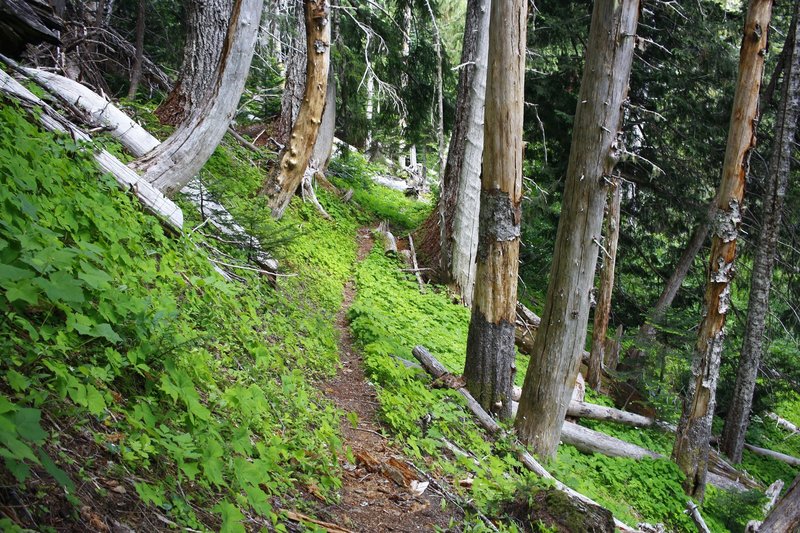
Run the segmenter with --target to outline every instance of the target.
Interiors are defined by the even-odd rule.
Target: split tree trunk
[[[480,206],[480,180],[484,135],[484,104],[488,55],[490,0],[468,0],[459,80],[455,122],[451,137],[444,173],[440,177],[442,186],[440,200],[425,223],[420,248],[429,259],[432,267],[438,267],[438,273],[444,283],[453,282],[465,305],[472,306],[478,239],[478,221]]]
[[[584,346],[607,187],[621,150],[619,131],[622,117],[621,108],[627,94],[639,9],[639,0],[597,0],[594,5],[585,65],[574,123],[571,149],[564,195],[542,324],[537,334],[520,401],[520,413],[515,423],[519,436],[542,457],[550,459],[555,455],[566,410],[579,366]]]
[[[523,140],[524,70],[526,50],[526,2],[521,0],[492,3],[489,42],[489,53],[492,60],[489,65],[486,104],[485,141],[481,189],[479,235],[474,303],[469,327],[464,375],[468,389],[483,408],[504,418],[511,417],[511,389],[513,382],[515,356],[514,341],[517,294],[517,282],[521,213]]]
[[[259,26],[263,0],[234,0],[225,38],[217,52],[217,65],[200,101],[195,102],[187,119],[181,123],[172,135],[146,156],[130,164],[134,169],[143,172],[143,178],[168,196],[174,195],[192,179],[207,161],[223,137],[236,111],[249,70]],[[205,59],[205,53],[197,52]]]
[[[187,38],[184,50],[183,62],[178,80],[164,102],[156,109],[155,114],[163,124],[177,126],[188,119],[192,111],[205,101],[207,90],[215,79],[220,61],[220,54],[229,32],[231,14],[235,4],[234,0],[207,0],[203,2],[187,2]],[[258,27],[259,19],[254,23]]]
[[[289,141],[283,152],[277,173],[267,179],[262,189],[262,194],[269,196],[269,205],[274,218],[281,218],[291,199],[301,184],[315,143],[324,111],[330,62],[330,38],[329,5],[327,0],[306,0],[304,6],[304,14],[306,29],[306,45],[307,51],[306,80],[303,98]]]
[[[780,231],[783,206],[788,184],[798,118],[800,114],[800,44],[796,37],[800,20],[800,3],[796,3],[792,27],[784,48],[788,50],[782,99],[776,129],[775,143],[769,166],[766,192],[763,203],[762,223],[752,271],[746,330],[742,346],[733,399],[726,418],[722,437],[721,448],[735,464],[740,462],[751,410],[757,375],[764,348],[764,336],[769,308],[769,296],[772,280],[776,246]]]
[[[605,361],[606,339],[611,310],[612,295],[614,283],[616,258],[619,235],[621,192],[619,179],[614,179],[608,202],[608,210],[606,218],[606,228],[605,251],[600,283],[599,297],[594,312],[594,323],[591,348],[587,376],[587,384],[595,391],[599,390],[601,382],[603,363]]]
[[[692,364],[692,374],[679,423],[672,457],[686,476],[683,486],[689,495],[701,501],[704,497],[712,419],[716,402],[716,389],[725,335],[724,326],[730,303],[730,286],[734,273],[734,262],[750,153],[756,142],[755,129],[758,118],[758,100],[767,42],[767,36],[772,6],[772,0],[751,0],[746,17],[740,55],[739,72],[720,187],[716,197],[718,212],[712,232],[712,244],[704,303],[704,314],[700,326]]]

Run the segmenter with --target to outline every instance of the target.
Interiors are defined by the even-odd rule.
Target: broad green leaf
[[[17,282],[10,282],[5,285],[6,289],[6,297],[9,302],[20,300],[24,301],[29,304],[34,305],[38,303],[41,290],[30,280],[22,280]]]
[[[16,392],[23,391],[28,388],[31,383],[29,379],[20,373],[13,369],[9,369],[6,374],[6,380],[10,387]]]
[[[25,279],[29,279],[35,276],[34,272],[30,270],[20,268],[6,264],[0,264],[0,281],[5,287],[5,282],[12,281],[19,281]]]
[[[213,508],[213,511],[220,513],[222,517],[222,523],[220,533],[244,533],[245,529],[242,523],[245,517],[241,512],[238,507],[226,501],[222,501]]]
[[[26,408],[21,408],[14,414],[14,421],[17,427],[17,431],[20,436],[25,439],[33,442],[40,443],[47,437],[47,433],[40,427],[41,413],[40,409]]]
[[[80,280],[73,278],[70,274],[60,271],[52,274],[49,279],[40,278],[36,280],[50,299],[55,302],[60,301],[70,303],[82,303],[85,299]]]
[[[107,406],[101,393],[92,385],[90,384],[86,386],[86,397],[87,407],[90,413],[96,416],[102,414]]]

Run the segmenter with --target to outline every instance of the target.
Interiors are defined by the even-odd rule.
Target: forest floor
[[[365,377],[362,355],[355,345],[346,314],[354,300],[356,292],[355,284],[352,278],[344,287],[342,306],[336,317],[335,326],[339,330],[340,368],[336,376],[323,384],[323,392],[346,415],[341,419],[340,428],[345,449],[351,449],[355,464],[350,463],[347,458],[342,458],[343,473],[340,503],[320,510],[320,514],[341,527],[354,531],[431,531],[436,528],[447,529],[451,522],[460,522],[462,512],[449,506],[440,506],[441,497],[435,493],[433,487],[428,487],[421,495],[415,494],[409,484],[414,480],[424,483],[424,476],[412,469],[411,463],[399,450],[395,449],[382,433],[378,413],[379,404],[374,387]],[[358,243],[357,259],[360,263],[365,259],[374,243],[369,228],[360,228],[357,235]]]

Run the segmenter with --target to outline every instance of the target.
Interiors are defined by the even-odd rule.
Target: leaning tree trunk
[[[545,306],[523,388],[516,428],[521,439],[534,447],[535,452],[546,458],[554,457],[558,444],[562,425],[583,352],[608,181],[623,148],[620,139],[621,107],[626,98],[634,48],[639,9],[639,0],[597,0],[594,6],[583,77],[575,118],[561,217],[559,223]]]
[[[273,217],[281,218],[292,197],[302,182],[317,136],[325,105],[328,72],[330,64],[330,39],[329,6],[327,0],[306,0],[304,6],[304,14],[306,29],[307,63],[304,96],[288,144],[284,149],[277,172],[267,179],[261,192],[269,196],[269,204]]]
[[[441,178],[442,188],[439,203],[424,224],[422,234],[423,240],[420,246],[432,267],[437,268],[443,281],[453,283],[459,292],[465,305],[471,306],[475,279],[476,259],[478,240],[478,218],[480,206],[480,178],[484,133],[484,105],[489,35],[489,20],[490,0],[468,0],[462,52],[455,121],[444,172]]]
[[[743,342],[733,399],[725,421],[721,448],[735,464],[740,462],[749,420],[758,369],[763,351],[763,344],[776,249],[781,223],[783,206],[789,178],[797,123],[800,112],[800,45],[796,37],[800,20],[800,3],[796,3],[792,28],[785,46],[789,51],[781,104],[776,127],[776,139],[769,166],[767,190],[764,198],[761,230],[753,264],[746,330]]]
[[[700,325],[692,366],[693,377],[690,381],[679,424],[672,456],[686,476],[683,486],[689,495],[701,501],[704,497],[712,419],[716,401],[716,389],[725,335],[724,326],[731,299],[730,286],[734,273],[734,262],[750,153],[756,142],[755,129],[758,117],[758,100],[772,6],[772,0],[751,0],[746,17],[740,55],[739,72],[720,187],[716,197],[718,213],[712,230],[712,244],[704,303],[704,315]]]
[[[592,342],[587,375],[587,384],[595,391],[599,390],[601,382],[603,363],[605,359],[606,339],[610,315],[615,273],[615,266],[619,234],[621,191],[619,179],[614,179],[608,203],[608,212],[606,218],[606,234],[603,265],[600,284],[599,297],[594,313],[594,324],[592,338]]]
[[[229,32],[231,15],[235,4],[234,0],[208,0],[203,2],[187,2],[187,39],[184,49],[183,63],[178,80],[164,102],[156,109],[155,113],[161,123],[177,126],[189,118],[191,112],[205,101],[206,91],[215,80],[220,62],[220,52],[225,44]],[[258,27],[259,19],[254,23]]]
[[[282,148],[289,144],[292,130],[297,119],[303,96],[306,79],[305,69],[307,61],[307,47],[305,27],[305,18],[300,0],[293,0],[289,10],[290,20],[296,21],[293,32],[288,35],[284,84],[281,102],[281,112],[275,127],[275,139]]]
[[[765,533],[792,533],[797,531],[800,526],[800,476],[797,476],[792,483],[787,491],[768,515],[760,526],[757,531]]]
[[[485,144],[482,173],[478,252],[474,301],[468,335],[464,376],[468,389],[483,408],[504,418],[510,418],[515,355],[514,345],[522,188],[524,73],[526,42],[526,0],[506,0],[491,5],[491,29],[489,33],[489,53],[492,60],[489,65],[486,104]]]
[[[181,190],[199,171],[214,151],[224,135],[235,113],[248,74],[258,32],[263,0],[234,0],[225,38],[217,52],[218,62],[201,99],[195,103],[187,119],[181,123],[172,135],[146,156],[132,163],[133,168],[142,172],[144,178],[169,197]]]

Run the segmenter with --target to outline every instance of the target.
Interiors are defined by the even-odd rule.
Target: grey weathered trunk
[[[769,296],[773,274],[775,252],[781,224],[783,206],[789,178],[797,123],[800,112],[800,44],[796,38],[800,16],[800,3],[796,3],[792,29],[785,46],[789,48],[783,85],[783,93],[776,128],[775,142],[768,169],[767,188],[763,202],[762,223],[752,271],[747,321],[732,402],[725,421],[721,447],[734,463],[740,462],[749,420],[758,369],[763,353],[764,334],[769,307]]]
[[[154,112],[163,124],[178,125],[188,119],[192,110],[203,103],[208,89],[215,79],[220,60],[220,52],[223,48],[229,28],[230,19],[234,5],[234,0],[209,0],[202,2],[187,2],[187,39],[184,49],[183,62],[178,80],[166,99]],[[254,23],[258,28],[258,18]]]
[[[597,0],[594,6],[581,88],[574,122],[562,211],[559,223],[545,306],[523,388],[519,414],[515,424],[520,438],[544,458],[553,458],[558,445],[562,424],[575,380],[584,346],[608,182],[623,148],[620,143],[621,108],[627,94],[639,12],[639,0]]]
[[[177,192],[191,180],[207,161],[224,135],[236,111],[249,69],[258,32],[263,0],[234,0],[226,35],[220,48],[216,50],[217,64],[200,100],[195,102],[187,119],[181,123],[172,135],[146,156],[132,163],[133,168],[143,172],[143,178],[169,196]],[[205,62],[205,52],[198,52]]]
[[[139,0],[137,8],[136,36],[135,41],[135,53],[134,62],[131,71],[128,98],[131,99],[135,98],[142,75],[145,21],[146,9],[145,0]]]
[[[275,128],[275,140],[282,145],[288,145],[290,138],[291,132],[298,115],[306,82],[306,68],[307,48],[303,7],[302,2],[298,0],[293,0],[289,8],[290,19],[295,21],[293,31],[287,35],[288,47],[286,58],[286,72],[284,80],[284,85],[281,103],[281,113]]]
[[[441,177],[442,186],[440,202],[425,224],[424,241],[420,246],[436,263],[443,281],[453,283],[460,294],[465,305],[471,306],[474,288],[478,237],[478,218],[480,207],[480,178],[484,133],[484,111],[489,32],[489,20],[490,0],[468,0],[456,108],[456,115],[444,171]]]
[[[481,208],[474,301],[468,336],[464,376],[469,390],[483,408],[505,418],[511,417],[511,397],[515,358],[514,337],[516,314],[518,266],[522,187],[524,76],[526,41],[526,0],[509,0],[492,3],[489,42],[490,63],[487,77],[485,141],[481,189]]]
[[[619,235],[621,192],[621,186],[619,180],[615,179],[610,193],[606,218],[605,243],[598,301],[594,313],[594,323],[590,356],[587,375],[587,384],[594,390],[599,390],[601,382],[603,363],[605,361],[606,339],[611,311],[611,305],[615,273],[615,265]]]
[[[332,153],[335,134],[336,108],[336,83],[334,77],[334,71],[330,68],[329,73],[325,99],[324,110],[314,146],[309,163],[309,168],[315,171],[320,171],[324,172],[327,168]]]
[[[772,0],[751,0],[746,17],[740,55],[739,71],[720,186],[716,198],[718,211],[712,231],[712,244],[704,303],[703,315],[693,356],[692,371],[673,450],[672,457],[686,476],[683,486],[687,494],[701,501],[704,496],[710,446],[711,426],[716,400],[716,389],[725,335],[724,329],[727,312],[730,306],[730,286],[734,273],[734,263],[749,156],[756,143],[755,128],[758,117],[758,100],[772,6]]]
[[[796,477],[787,491],[765,519],[758,529],[759,532],[768,533],[795,533],[800,527],[800,476]]]

